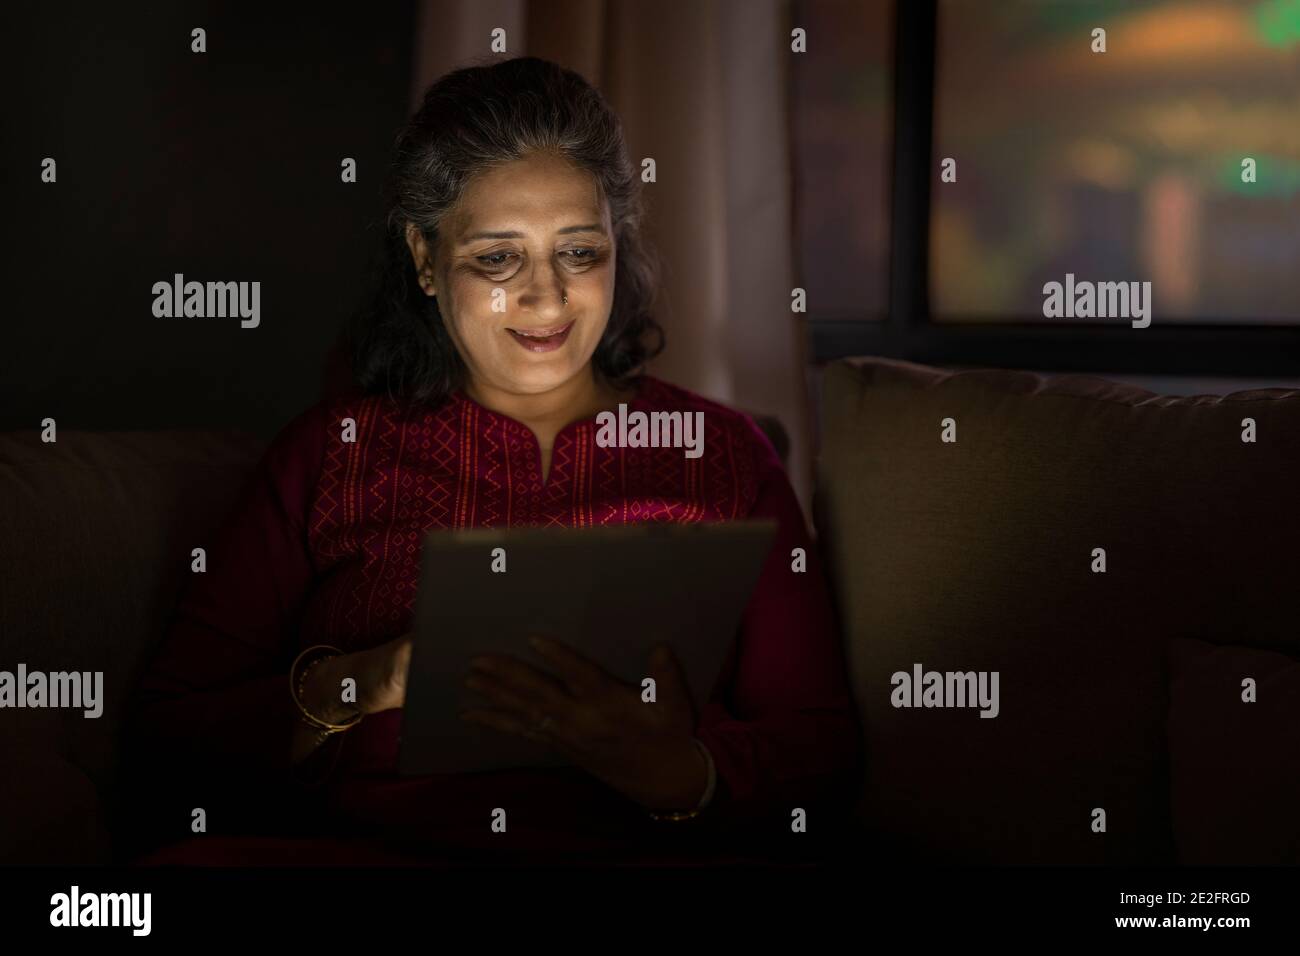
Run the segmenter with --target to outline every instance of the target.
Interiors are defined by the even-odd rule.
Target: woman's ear
[[[428,243],[415,224],[408,222],[405,229],[405,237],[417,275],[419,283],[427,295],[436,296],[436,291],[433,268],[434,258]]]

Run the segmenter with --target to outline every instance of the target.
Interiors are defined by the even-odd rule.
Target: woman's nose
[[[529,282],[521,292],[518,302],[519,307],[536,315],[540,318],[545,318],[559,315],[563,307],[565,294],[562,277],[554,263],[536,263],[532,265]]]

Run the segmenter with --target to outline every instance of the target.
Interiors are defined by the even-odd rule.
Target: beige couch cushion
[[[1075,375],[1049,380],[1028,372],[940,370],[888,360],[858,360],[831,365],[825,375],[823,456],[819,464],[818,522],[831,562],[866,739],[868,770],[861,805],[862,820],[921,858],[1025,862],[1138,862],[1172,858],[1164,721],[1167,704],[1164,640],[1180,636],[1296,652],[1300,647],[1295,596],[1300,574],[1300,390],[1271,389],[1221,397],[1158,397],[1138,389]],[[987,720],[974,709],[893,707],[891,675],[920,663],[927,671],[999,671],[1000,715]],[[956,421],[956,443],[941,443],[941,419]],[[1241,420],[1256,420],[1257,442],[1243,444]],[[1094,807],[1106,810],[1106,833],[1091,830]],[[1089,570],[1097,547],[1106,551],[1106,573]]]

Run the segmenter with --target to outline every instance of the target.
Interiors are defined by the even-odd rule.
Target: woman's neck
[[[566,424],[592,416],[618,402],[620,393],[597,377],[589,365],[585,372],[546,392],[531,394],[521,394],[486,385],[471,378],[465,388],[466,394],[480,405],[528,426],[534,433],[543,447],[549,447],[558,433]]]

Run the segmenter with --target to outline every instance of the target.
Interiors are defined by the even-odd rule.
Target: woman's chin
[[[536,356],[529,360],[513,363],[503,376],[510,385],[512,391],[533,394],[541,394],[560,387],[568,383],[582,370],[584,363],[575,366],[574,362],[558,357]]]
[[[573,378],[589,367],[594,346],[589,351],[582,348],[583,343],[569,341],[563,348],[547,352],[531,352],[513,345],[515,355],[510,352],[500,356],[501,361],[497,368],[501,380],[509,383],[513,391],[529,393],[543,393],[572,382]]]

